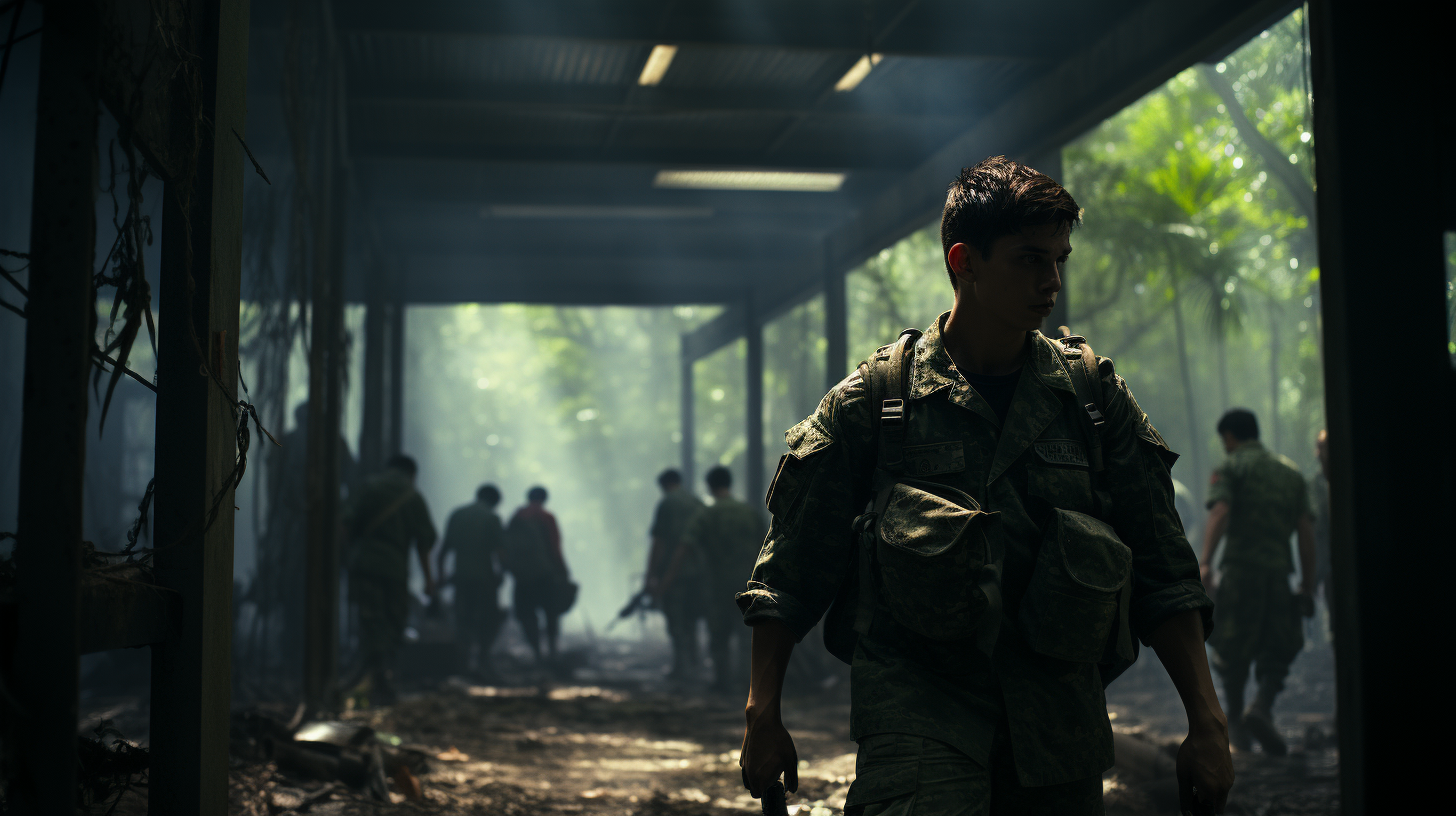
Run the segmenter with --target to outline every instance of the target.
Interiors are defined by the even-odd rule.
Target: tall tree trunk
[[[1277,303],[1271,300],[1269,304],[1270,332],[1269,354],[1270,394],[1270,408],[1267,424],[1269,445],[1272,450],[1278,451],[1280,442],[1279,433],[1280,361],[1281,348],[1280,337],[1280,313]]]
[[[1204,493],[1204,469],[1201,440],[1201,427],[1198,420],[1188,353],[1185,322],[1182,309],[1177,268],[1170,268],[1169,273],[1170,287],[1173,293],[1172,311],[1179,362],[1179,370],[1185,397],[1185,405],[1190,436],[1189,459],[1194,474],[1188,485],[1195,495],[1199,507],[1203,507]]]

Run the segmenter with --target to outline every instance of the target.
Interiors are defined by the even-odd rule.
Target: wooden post
[[[847,312],[846,273],[826,262],[824,269],[824,297],[826,344],[826,391],[831,389],[846,376],[848,365],[848,337]]]
[[[1426,813],[1449,809],[1447,756],[1441,751],[1392,751],[1391,746],[1417,744],[1449,717],[1449,679],[1433,667],[1448,641],[1428,623],[1446,619],[1449,603],[1439,587],[1453,568],[1448,509],[1456,503],[1456,436],[1448,415],[1456,395],[1456,378],[1447,351],[1448,337],[1442,231],[1456,226],[1450,202],[1452,112],[1429,101],[1449,98],[1454,86],[1436,26],[1412,26],[1402,14],[1370,14],[1368,6],[1353,0],[1316,0],[1310,10],[1326,410],[1328,422],[1339,755],[1342,813]],[[1390,128],[1390,111],[1429,110],[1431,121],[1424,127]],[[1411,185],[1403,168],[1426,181]],[[1399,245],[1399,261],[1392,264],[1390,249]]]
[[[695,362],[684,341],[681,348],[680,377],[680,446],[681,470],[684,484],[691,490],[697,490],[694,482],[695,460],[695,393],[694,368]]]
[[[249,7],[247,0],[215,0],[193,3],[193,52],[200,57],[201,113],[210,125],[200,129],[195,174],[189,181],[172,179],[165,185],[162,245],[158,371],[155,529],[157,582],[181,596],[179,635],[153,646],[149,809],[152,814],[219,813],[226,811],[231,661],[234,494],[231,480],[236,451],[233,405],[236,395],[243,202],[243,151],[233,132],[245,132]]]
[[[97,178],[98,24],[96,10],[87,2],[46,3],[40,61],[30,243],[30,267],[23,395],[16,561],[17,634],[13,653],[8,656],[7,684],[19,711],[5,710],[7,752],[12,763],[7,800],[11,811],[20,814],[68,814],[75,810],[77,701],[79,687],[78,602],[90,339]]]
[[[754,297],[750,295],[746,308],[745,331],[747,339],[745,405],[746,424],[745,475],[746,499],[752,507],[762,503],[766,491],[764,459],[764,390],[763,327]]]

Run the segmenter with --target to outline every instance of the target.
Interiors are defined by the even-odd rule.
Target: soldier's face
[[[989,258],[983,258],[979,251],[965,244],[955,244],[947,256],[958,276],[958,297],[968,295],[974,298],[978,315],[1002,324],[1005,328],[1023,331],[1039,328],[1051,311],[1062,285],[1062,270],[1071,251],[1070,230],[1059,225],[1048,225],[1001,237],[993,243]]]

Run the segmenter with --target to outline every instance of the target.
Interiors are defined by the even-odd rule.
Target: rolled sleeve
[[[793,634],[796,641],[801,641],[817,623],[825,610],[808,607],[789,594],[780,592],[761,582],[750,580],[746,591],[737,595],[736,600],[743,615],[744,624],[752,626],[774,619],[785,625]]]
[[[1212,631],[1212,603],[1201,584],[1197,558],[1185,535],[1177,510],[1169,463],[1177,460],[1119,377],[1103,381],[1108,398],[1108,478],[1113,498],[1113,525],[1133,554],[1133,581],[1130,620],[1134,632],[1143,641],[1170,617],[1189,610],[1198,610],[1203,618],[1205,637]]]
[[[816,413],[786,433],[789,452],[782,457],[766,501],[773,520],[745,591],[735,597],[746,624],[753,625],[768,620],[779,620],[801,641],[827,611],[855,562],[851,525],[856,512],[856,499],[867,494],[869,462],[863,456],[871,432],[863,405],[863,387],[858,375],[853,375],[825,396]]]

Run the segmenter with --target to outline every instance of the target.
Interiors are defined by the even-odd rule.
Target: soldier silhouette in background
[[[670,586],[664,580],[675,559],[688,523],[703,507],[702,502],[689,490],[683,486],[681,472],[669,468],[658,475],[658,483],[663,495],[656,508],[650,530],[651,543],[645,581],[647,592],[658,604],[664,615],[673,653],[673,662],[669,676],[675,678],[688,677],[699,664],[697,622],[703,615],[704,590],[702,565],[697,558],[688,558],[680,563]]]
[[[436,592],[428,556],[438,536],[423,498],[414,486],[418,468],[413,458],[397,454],[389,459],[383,472],[369,479],[351,498],[344,517],[348,538],[349,600],[358,610],[362,667],[370,679],[370,695],[372,702],[388,702],[394,698],[393,663],[402,641],[408,613],[409,550],[414,545],[424,577],[427,596]]]
[[[437,563],[437,573],[443,577],[445,555],[451,552],[455,553],[454,567],[450,582],[454,588],[455,624],[462,662],[466,670],[477,669],[483,676],[493,676],[489,655],[506,617],[498,605],[498,591],[503,578],[498,562],[504,531],[496,509],[502,495],[492,483],[478,487],[475,501],[454,510],[448,520]],[[472,661],[472,648],[478,649],[478,657]]]
[[[574,604],[576,590],[562,552],[561,535],[556,519],[544,506],[548,498],[547,489],[536,485],[527,492],[528,503],[515,512],[506,530],[503,549],[504,565],[514,578],[513,609],[538,664],[542,661],[541,635],[543,619],[548,662],[556,664],[560,617]]]
[[[1312,517],[1305,480],[1292,462],[1267,450],[1260,442],[1257,420],[1251,411],[1235,408],[1224,414],[1216,427],[1229,457],[1213,473],[1207,499],[1209,512],[1200,567],[1205,583],[1210,580],[1213,553],[1221,538],[1227,535],[1216,592],[1215,628],[1209,641],[1216,654],[1214,665],[1223,679],[1231,745],[1242,750],[1250,750],[1252,736],[1268,754],[1283,755],[1287,749],[1274,724],[1271,708],[1292,663],[1304,644],[1301,617],[1313,614],[1312,600],[1316,577]],[[1290,591],[1288,575],[1294,570],[1289,543],[1290,535],[1297,531],[1303,589],[1297,596]],[[1252,664],[1258,684],[1257,698],[1244,710],[1244,690]]]
[[[706,482],[715,503],[698,512],[688,524],[676,561],[683,561],[690,550],[695,550],[705,567],[707,592],[705,596],[715,691],[729,691],[734,680],[747,674],[741,670],[746,649],[739,648],[737,660],[732,657],[734,642],[743,643],[747,632],[733,598],[750,573],[768,528],[761,514],[753,507],[733,497],[731,472],[725,467],[716,466],[707,473]],[[670,566],[667,581],[672,583],[674,570]]]

